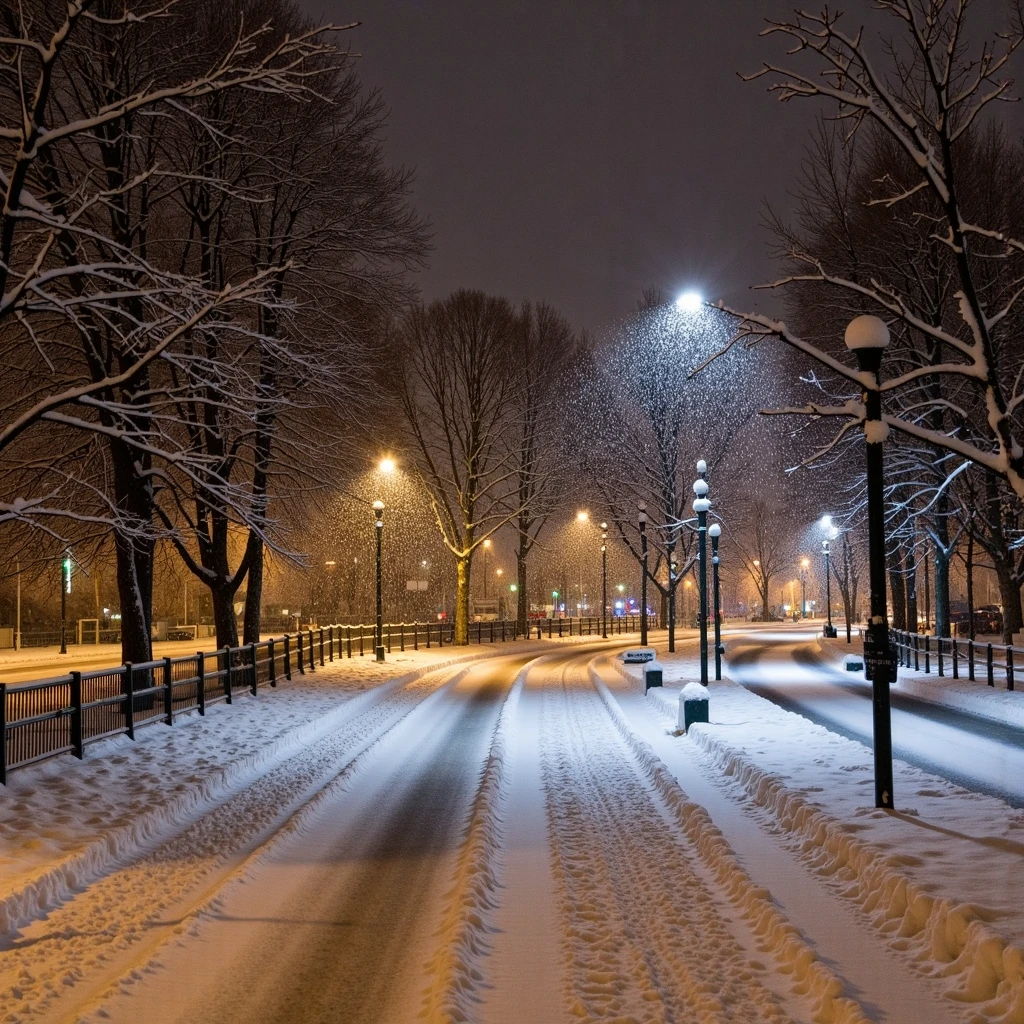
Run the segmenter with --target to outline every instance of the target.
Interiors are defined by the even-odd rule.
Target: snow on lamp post
[[[703,686],[708,686],[707,602],[706,546],[707,530],[707,515],[711,503],[707,498],[708,484],[702,475],[693,484],[694,497],[693,508],[698,520],[698,561],[700,658],[700,681]],[[698,472],[706,472],[706,464],[701,460],[698,464]]]
[[[851,321],[845,332],[845,343],[857,359],[861,379],[864,414],[863,426],[866,444],[869,550],[870,620],[864,639],[864,657],[867,677],[872,681],[875,790],[875,807],[890,808],[894,807],[890,699],[889,687],[896,677],[895,660],[892,656],[887,626],[883,489],[883,445],[888,429],[882,418],[879,374],[883,352],[889,341],[889,331],[884,321],[873,315],[861,315]]]
[[[647,523],[646,503],[641,501],[639,505],[638,519],[641,548],[641,567],[642,571],[641,584],[641,645],[646,646],[648,642],[647,597],[648,567],[648,551],[646,527]]]
[[[376,536],[376,611],[375,634],[375,660],[382,663],[385,659],[385,652],[383,642],[382,589],[382,538],[384,502],[378,500],[373,502],[373,507]]]
[[[713,599],[714,603],[714,636],[715,658],[715,681],[721,681],[722,659],[721,629],[720,588],[719,565],[719,540],[721,533],[721,524],[713,522],[707,530],[712,542]]]
[[[602,576],[602,613],[601,617],[602,627],[602,638],[607,638],[607,538],[607,523],[603,522],[600,524],[602,532],[601,536]]]

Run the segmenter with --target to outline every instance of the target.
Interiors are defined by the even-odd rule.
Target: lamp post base
[[[837,631],[835,625],[828,624],[823,627],[823,636],[826,638],[837,638]]]
[[[385,650],[384,646],[376,646],[375,649],[375,660],[378,662],[385,662]]]

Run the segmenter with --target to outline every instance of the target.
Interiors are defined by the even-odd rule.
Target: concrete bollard
[[[693,723],[709,723],[709,692],[707,688],[696,682],[690,682],[685,685],[680,693],[677,720],[677,728],[685,733]]]
[[[645,692],[652,687],[663,687],[663,666],[656,660],[651,660],[644,665],[644,688]]]

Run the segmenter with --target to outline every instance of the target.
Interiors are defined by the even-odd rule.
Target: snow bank
[[[795,990],[807,995],[814,1007],[814,1020],[823,1024],[867,1024],[868,1020],[858,1003],[844,995],[842,982],[816,955],[797,930],[777,909],[768,891],[754,884],[740,864],[725,838],[704,808],[688,800],[675,778],[647,743],[635,735],[622,711],[591,664],[590,675],[619,731],[637,758],[648,778],[676,817],[678,822],[732,903],[740,909],[765,951],[771,954],[792,978]],[[671,703],[667,695],[648,690],[659,704]],[[615,666],[622,675],[628,674],[624,666]]]
[[[841,882],[843,895],[857,903],[882,935],[915,957],[927,974],[949,979],[948,996],[990,1020],[1024,1022],[1024,910],[1018,898],[1024,816],[997,799],[972,793],[902,762],[895,763],[896,813],[864,805],[873,795],[871,751],[863,745],[843,738],[726,680],[714,685],[713,723],[692,729],[690,739],[702,747],[725,776],[729,776],[798,843],[800,854],[817,872]],[[672,721],[676,712],[669,692],[650,691],[647,699]]]

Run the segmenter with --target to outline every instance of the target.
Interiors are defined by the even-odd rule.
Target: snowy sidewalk
[[[176,719],[173,729],[158,723],[141,730],[135,743],[123,735],[89,746],[83,761],[64,755],[9,774],[7,787],[0,789],[0,936],[111,865],[156,840],[170,829],[265,773],[289,755],[369,707],[389,691],[415,677],[446,665],[526,651],[552,650],[571,641],[547,640],[426,650],[395,653],[382,665],[368,659],[337,661],[254,696],[240,693],[232,705],[211,705],[205,717],[190,714]]]
[[[967,791],[899,761],[895,766],[896,812],[886,812],[873,808],[872,753],[867,747],[830,732],[725,680],[710,687],[710,724],[672,742],[699,746],[722,776],[730,779],[788,840],[791,850],[823,877],[831,879],[834,891],[860,908],[877,931],[898,950],[913,957],[925,974],[942,979],[952,1000],[970,1005],[979,1020],[1020,1021],[1024,1019],[1024,911],[1019,898],[1019,877],[1024,864],[1024,815],[998,800]],[[658,654],[665,665],[666,688],[649,692],[645,703],[657,709],[666,733],[675,729],[679,682],[696,677],[696,658],[688,651],[673,656]],[[639,671],[617,666],[639,692]]]

